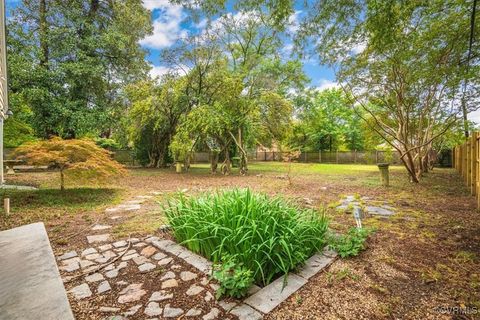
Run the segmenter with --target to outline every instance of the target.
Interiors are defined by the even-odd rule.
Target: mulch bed
[[[260,175],[251,174],[247,177],[192,174],[177,175],[171,171],[157,170],[144,170],[141,175],[133,173],[121,186],[126,190],[125,197],[152,191],[172,192],[186,187],[191,194],[216,188],[247,187],[273,194],[283,194],[298,200],[301,205],[304,198],[311,199],[315,205],[327,205],[337,201],[346,195],[356,194],[390,202],[399,212],[389,219],[371,218],[364,221],[364,227],[375,227],[376,231],[368,240],[368,249],[355,258],[339,259],[324,272],[313,277],[310,282],[265,318],[270,319],[479,319],[480,309],[480,221],[474,198],[470,196],[457,174],[453,170],[441,169],[429,174],[417,185],[409,183],[404,174],[398,171],[391,175],[391,188],[385,189],[378,184],[378,173],[368,173],[358,177],[332,178],[324,175],[306,174],[294,176],[292,185],[273,172]],[[78,319],[92,319],[89,311],[105,303],[114,303],[105,296],[106,301],[89,300],[73,306]],[[356,224],[351,215],[328,210],[332,227],[340,231]],[[66,251],[70,248],[87,247],[84,235],[78,235],[62,245],[54,245],[57,253]],[[80,218],[74,218],[76,223],[69,224],[63,232],[70,234],[89,224]],[[444,307],[459,307],[471,314],[442,313]],[[148,286],[154,287],[156,279],[153,275],[139,275]],[[53,225],[58,225],[73,217],[64,216],[57,219]],[[89,215],[102,217],[103,211],[93,212]],[[187,306],[193,301],[183,301]],[[112,291],[120,290],[112,285]],[[138,279],[129,279],[130,283]]]

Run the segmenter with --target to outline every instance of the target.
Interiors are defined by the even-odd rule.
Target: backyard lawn
[[[67,179],[65,192],[58,190],[58,172],[19,173],[8,177],[8,183],[35,185],[39,190],[7,190],[1,191],[11,199],[11,214],[6,217],[2,211],[0,222],[2,230],[28,223],[44,221],[55,253],[60,254],[72,250],[81,251],[89,247],[85,236],[91,234],[92,225],[111,225],[110,232],[115,241],[134,237],[140,238],[150,235],[171,239],[171,234],[157,230],[167,222],[161,207],[179,192],[190,195],[208,191],[245,187],[272,195],[281,194],[302,206],[315,208],[326,207],[332,230],[343,232],[356,224],[351,214],[335,210],[341,199],[348,195],[367,197],[374,201],[387,204],[395,209],[395,215],[388,217],[370,216],[363,220],[363,225],[377,230],[367,240],[368,248],[356,257],[336,260],[323,272],[315,276],[296,293],[266,316],[269,319],[379,319],[387,318],[434,319],[450,319],[451,315],[441,313],[448,307],[480,308],[480,220],[472,198],[453,169],[437,169],[427,174],[420,184],[410,184],[402,167],[390,167],[390,188],[381,187],[377,166],[362,165],[295,164],[289,169],[286,163],[266,162],[250,164],[249,175],[241,177],[235,173],[229,176],[211,175],[207,165],[193,165],[188,173],[176,174],[172,169],[130,169],[127,175],[106,187],[76,185]],[[96,309],[109,298],[92,297],[79,302],[69,297],[77,319],[103,319]],[[136,197],[144,197],[138,210],[117,211],[115,220],[104,210],[126,203]],[[464,315],[465,319],[475,318],[476,314]],[[131,318],[142,319],[142,314]]]

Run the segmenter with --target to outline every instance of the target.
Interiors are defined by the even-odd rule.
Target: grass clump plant
[[[251,272],[251,277],[258,285],[267,285],[279,275],[286,274],[300,265],[307,259],[326,245],[326,233],[329,225],[324,213],[309,209],[302,209],[281,197],[272,197],[246,189],[235,189],[192,197],[181,195],[173,202],[169,202],[165,209],[166,214],[176,239],[181,242],[189,249],[204,256],[215,263],[224,263],[227,255],[228,267],[216,278],[222,282],[222,278],[239,273]],[[230,291],[226,285],[225,290],[228,295]]]

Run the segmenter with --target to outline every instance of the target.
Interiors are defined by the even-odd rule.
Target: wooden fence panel
[[[462,178],[464,181],[472,196],[476,197],[477,208],[480,208],[480,132],[474,132],[463,144],[455,147],[452,158],[453,158],[453,166]]]

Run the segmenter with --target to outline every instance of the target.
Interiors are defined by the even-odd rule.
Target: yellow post
[[[464,177],[464,147],[463,143],[460,147],[460,173],[462,180]]]
[[[456,169],[457,162],[456,159],[456,153],[457,147],[454,147],[452,151],[452,168]]]
[[[470,141],[471,137],[470,136],[467,140],[466,147],[466,182],[467,188],[470,188],[471,182],[471,164],[470,166],[471,160],[471,145]]]
[[[471,138],[471,143],[470,141],[471,149],[471,159],[470,164],[471,170],[471,179],[470,183],[471,195],[476,195],[476,188],[477,172],[476,167],[477,161],[476,163],[477,157],[477,150],[476,152],[477,146],[477,133],[473,131]]]

